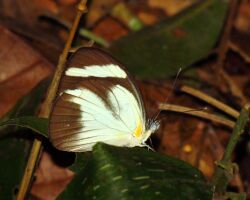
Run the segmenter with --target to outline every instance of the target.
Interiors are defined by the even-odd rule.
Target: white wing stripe
[[[82,88],[73,90],[67,89],[63,95],[70,95],[63,101],[66,101],[77,104],[79,108],[78,113],[80,110],[79,117],[79,121],[82,121],[82,127],[77,130],[70,130],[59,136],[60,132],[56,131],[54,134],[54,144],[59,147],[65,150],[68,149],[79,151],[82,149],[85,150],[90,150],[95,143],[100,141],[119,146],[135,146],[138,142],[132,141],[134,131],[136,130],[137,126],[141,124],[145,131],[145,122],[143,121],[141,108],[134,94],[121,85],[115,85],[107,90],[107,97],[112,109],[112,111],[97,94],[88,89]]]
[[[126,78],[127,76],[127,75],[124,70],[117,65],[112,64],[108,64],[106,65],[96,65],[86,66],[83,68],[71,67],[67,69],[65,73],[67,76],[80,77],[109,77],[122,78]]]
[[[134,131],[136,128],[138,124],[142,123],[143,126],[145,124],[142,118],[142,112],[139,107],[138,103],[133,94],[125,88],[119,85],[117,85],[112,88],[112,89],[114,96],[119,97],[119,102],[118,100],[121,109],[120,111],[120,115],[119,115],[122,121],[128,126],[130,130]],[[109,97],[112,102],[115,101],[110,94]],[[145,127],[143,127],[143,129],[144,130]],[[135,120],[130,120],[133,119]]]
[[[65,92],[68,94],[72,95],[72,97],[68,98],[68,101],[72,102],[79,105],[79,109],[81,110],[81,117],[84,124],[84,120],[87,116],[86,115],[93,117],[99,124],[100,127],[100,125],[114,129],[116,129],[112,127],[119,127],[119,131],[131,133],[134,129],[135,128],[128,128],[126,123],[125,123],[119,119],[121,117],[120,114],[118,119],[117,114],[112,112],[112,111],[107,108],[102,100],[94,93],[89,90],[85,89],[78,89],[74,90],[66,90]],[[130,122],[134,121],[130,119],[134,116],[129,116]]]

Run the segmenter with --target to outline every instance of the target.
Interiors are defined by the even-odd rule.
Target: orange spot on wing
[[[142,125],[143,124],[139,123],[136,128],[134,133],[136,137],[140,137],[142,133]]]

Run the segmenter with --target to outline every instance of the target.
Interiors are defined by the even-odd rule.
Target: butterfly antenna
[[[171,89],[166,98],[163,102],[165,103],[168,102],[168,101],[172,94],[177,82],[179,76],[182,70],[182,68],[179,68],[179,69],[175,77],[174,82],[172,85]],[[162,110],[160,110],[153,119],[152,122],[155,122]]]

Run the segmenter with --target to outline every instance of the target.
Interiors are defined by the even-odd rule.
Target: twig
[[[209,144],[208,146],[210,151],[212,152],[212,156],[214,160],[218,160],[222,158],[223,154],[223,153],[225,150],[224,146],[223,146],[218,138],[218,136],[214,130],[211,126],[209,126],[206,132],[207,137],[208,135],[208,140]],[[239,171],[235,176],[235,183],[237,187],[239,192],[244,192],[244,187],[243,182],[240,176],[240,175]]]
[[[63,51],[59,59],[59,60],[53,79],[49,88],[47,94],[44,104],[44,105],[39,114],[39,117],[48,118],[49,116],[53,101],[55,97],[57,89],[58,89],[59,81],[63,72],[68,53],[71,47],[72,42],[79,23],[81,17],[84,12],[86,12],[86,0],[81,0],[81,1],[78,5],[78,12],[71,30],[69,34],[68,38]],[[35,139],[33,144],[26,168],[20,185],[19,190],[17,197],[17,200],[21,200],[25,199],[28,190],[31,184],[32,177],[36,164],[38,160],[42,145],[40,140],[36,139]]]
[[[187,93],[200,99],[215,107],[224,112],[235,118],[237,118],[239,116],[239,112],[236,110],[225,104],[210,96],[202,92],[191,87],[187,86],[183,85],[185,86],[181,86],[180,91]]]
[[[234,176],[235,166],[236,165],[231,162],[231,157],[235,147],[240,137],[244,132],[244,129],[249,118],[250,110],[250,104],[246,104],[243,109],[242,109],[235,125],[231,136],[227,146],[224,153],[223,158],[218,162],[216,170],[212,180],[212,184],[216,193],[219,195],[223,195],[226,191],[226,188],[228,183],[232,178]]]
[[[171,104],[160,104],[159,107],[159,109],[169,111],[177,112],[191,115],[205,119],[211,120],[211,121],[222,124],[230,128],[233,128],[235,123],[233,121],[229,120],[226,119],[213,114],[208,113],[201,111],[193,110],[195,109],[187,107]]]
[[[219,78],[222,77],[229,87],[230,90],[232,94],[240,99],[241,103],[241,105],[244,105],[247,101],[247,99],[239,88],[223,69],[224,63],[226,56],[226,54],[229,48],[229,43],[230,35],[232,30],[234,19],[235,16],[237,11],[238,5],[238,0],[231,0],[229,13],[228,16],[227,20],[222,36],[218,49],[218,58],[217,63],[214,67],[214,71],[218,71],[219,72],[218,75],[218,80],[220,80]]]

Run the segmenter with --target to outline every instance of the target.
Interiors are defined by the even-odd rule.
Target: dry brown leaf
[[[153,13],[145,12],[140,12],[138,13],[138,17],[144,24],[148,25],[152,25],[158,21],[157,15],[156,17]]]
[[[14,105],[22,96],[26,94],[39,82],[50,74],[52,70],[52,65],[37,52],[31,47],[27,44],[19,37],[15,35],[3,27],[0,27],[0,33],[1,31],[0,40],[0,78],[0,91],[1,95],[0,104],[0,114],[1,116],[10,110]]]
[[[80,1],[76,0],[57,0],[58,3],[64,6],[67,6],[74,5],[78,2]]]
[[[215,165],[214,164],[215,161],[220,159],[224,151],[224,147],[229,137],[228,130],[220,129],[216,127],[216,132],[211,133],[208,129],[209,123],[183,114],[164,112],[157,118],[161,120],[161,125],[156,134],[159,139],[160,143],[157,148],[159,152],[176,157],[187,162],[200,169],[207,178],[211,178],[213,174]],[[154,117],[159,111],[157,108],[157,104],[163,102],[169,103],[173,102],[180,105],[187,105],[194,108],[200,108],[200,105],[196,104],[194,98],[185,95],[177,96],[171,90],[171,84],[162,83],[138,82],[144,99],[146,104],[146,107],[150,117]],[[170,98],[166,98],[170,95]]]
[[[191,5],[198,0],[156,0],[158,1],[152,0],[148,0],[148,3],[150,7],[161,9],[165,11],[167,15],[171,16],[174,15],[184,9]]]
[[[72,179],[74,175],[74,173],[66,168],[61,167],[55,164],[52,159],[50,155],[46,152],[43,152],[39,167],[38,168],[36,172],[36,179],[32,187],[31,194],[36,197],[42,200],[53,200],[64,190],[67,185]]]
[[[216,140],[211,141],[211,137],[209,135],[206,130],[207,123],[200,120],[188,117],[184,117],[180,115],[175,123],[167,122],[164,127],[164,134],[162,138],[161,137],[160,151],[166,154],[171,155],[185,161],[189,163],[195,167],[199,168],[207,178],[211,178],[214,172],[215,167],[214,162],[220,159],[222,155],[224,149],[220,142],[220,135],[225,133],[229,137],[228,133],[223,132],[219,131],[215,134],[218,134]],[[222,150],[218,156],[218,152],[214,152],[215,149],[211,149],[211,145],[212,146],[217,149],[219,143]]]
[[[55,13],[58,13],[59,9],[57,3],[57,1],[51,0],[33,0],[34,3],[36,8],[41,11],[45,11],[44,10],[57,14]]]
[[[0,2],[0,9],[1,15],[6,17],[7,16],[24,22],[27,24],[31,24],[29,25],[36,23],[37,17],[40,13],[40,10],[42,10],[38,7],[42,5],[43,6],[42,8],[44,8],[46,4],[45,1],[46,0],[32,0],[34,1],[26,0],[15,0],[13,1],[3,0],[1,1]],[[50,4],[54,4],[53,3],[52,1],[46,1],[46,2],[50,2]],[[40,2],[39,6],[37,3]],[[47,6],[46,9],[48,8]]]
[[[100,21],[93,30],[93,32],[109,41],[115,40],[127,34],[128,33],[127,29],[126,29],[116,21],[112,18],[110,17],[106,17],[106,18]]]

